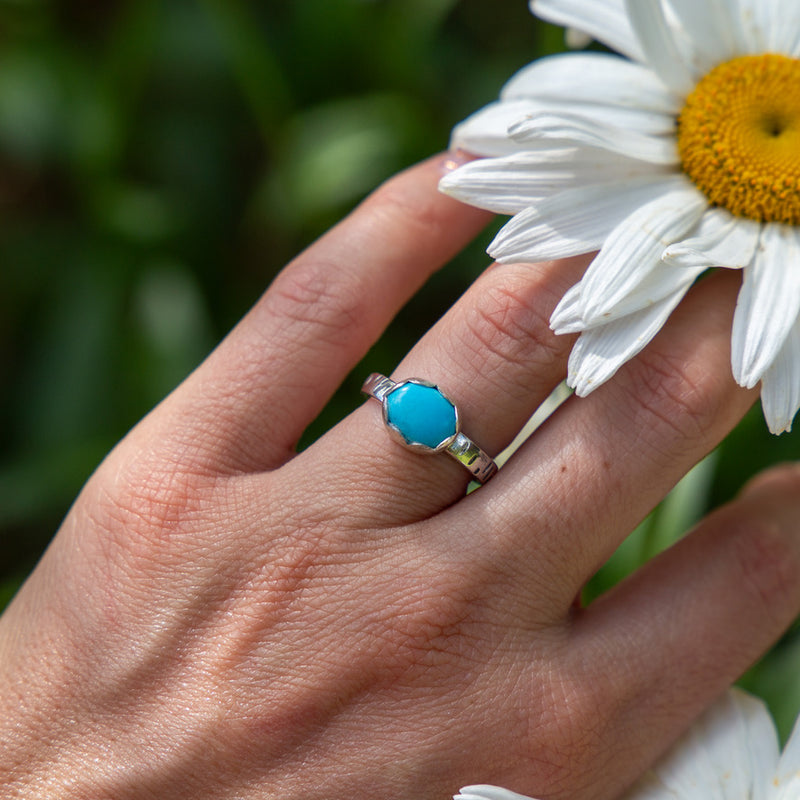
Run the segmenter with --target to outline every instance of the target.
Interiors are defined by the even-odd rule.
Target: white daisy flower
[[[762,701],[734,688],[705,713],[654,768],[626,795],[625,800],[769,800],[796,800],[800,795],[800,724],[797,724],[782,754],[779,748],[777,733],[771,717]],[[454,800],[531,800],[524,796],[498,787],[483,785],[464,787]]]
[[[652,339],[699,275],[711,266],[745,270],[732,330],[732,373],[739,384],[751,388],[761,382],[762,407],[772,433],[789,430],[800,403],[800,2],[796,0],[532,0],[531,8],[540,18],[582,31],[622,54],[574,53],[545,58],[523,69],[505,86],[500,99],[455,128],[452,145],[489,158],[465,165],[442,180],[442,190],[470,204],[514,216],[488,249],[499,262],[540,261],[599,251],[584,278],[563,297],[550,322],[556,333],[582,333],[570,357],[568,383],[584,396],[608,379]]]

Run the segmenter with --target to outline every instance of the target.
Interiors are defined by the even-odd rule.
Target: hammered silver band
[[[484,484],[496,474],[498,468],[494,460],[468,437],[461,432],[458,411],[453,401],[436,385],[421,379],[412,379],[396,382],[379,373],[372,373],[361,386],[364,394],[380,402],[383,410],[383,420],[392,438],[408,449],[423,453],[445,452],[463,465],[478,483]],[[442,418],[433,432],[429,430],[430,417],[437,415]],[[452,407],[452,421],[449,416],[448,405]],[[424,435],[417,435],[420,427],[424,430]],[[434,436],[426,441],[425,436]],[[399,405],[402,399],[403,407]]]

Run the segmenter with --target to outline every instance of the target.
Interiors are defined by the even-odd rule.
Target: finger
[[[284,462],[307,425],[313,419],[351,368],[359,361],[399,309],[431,275],[464,246],[491,218],[487,213],[463,205],[439,193],[436,185],[452,159],[441,155],[412,168],[387,182],[341,223],[304,252],[281,273],[254,308],[170,401],[172,417],[186,420],[184,438],[208,443],[210,462],[232,471],[256,471]]]
[[[748,487],[736,501],[712,514],[691,534],[589,608],[576,625],[573,638],[583,663],[594,665],[593,683],[599,696],[606,695],[595,710],[615,733],[613,747],[630,755],[628,780],[644,769],[707,706],[779,638],[800,611],[800,468],[792,466],[771,470]]]
[[[526,588],[519,598],[524,607],[532,593],[545,591],[557,619],[566,611],[585,582],[608,558],[624,538],[694,464],[702,458],[732,429],[757,396],[735,385],[730,368],[730,328],[738,281],[737,276],[721,273],[701,282],[687,297],[657,338],[608,383],[586,398],[571,398],[505,468],[504,482],[495,485],[497,514],[488,526],[476,516],[469,501],[452,510],[465,518],[458,523],[461,539],[490,540],[502,559],[515,552],[517,568],[524,573],[516,583]],[[519,552],[529,552],[529,558],[519,558]]]
[[[566,290],[579,279],[589,260],[588,256],[540,264],[497,265],[490,267],[418,344],[392,375],[395,379],[420,378],[434,382],[457,404],[463,432],[492,456],[509,444],[540,404],[565,377],[567,360],[573,337],[556,336],[549,327],[550,314]],[[389,437],[383,423],[380,405],[373,399],[322,440],[289,467],[305,473],[312,469],[333,502],[345,482],[359,484],[361,510],[372,523],[396,524],[426,518],[462,497],[471,475],[461,464],[443,454],[423,455],[405,449]],[[343,465],[339,477],[334,467]]]

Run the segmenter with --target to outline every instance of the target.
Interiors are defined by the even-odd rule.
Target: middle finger
[[[513,558],[511,583],[526,587],[520,601],[529,604],[531,592],[544,592],[557,618],[565,613],[588,578],[608,559],[620,543],[693,465],[708,453],[727,434],[756,399],[756,392],[736,386],[730,369],[730,333],[739,275],[723,270],[697,285],[687,296],[661,332],[639,356],[621,369],[614,379],[588,397],[572,399],[544,425],[509,464],[502,483],[485,499],[479,515],[469,497],[453,511],[464,547],[474,542],[492,542],[496,558],[510,564],[509,554],[535,550],[535,558]]]

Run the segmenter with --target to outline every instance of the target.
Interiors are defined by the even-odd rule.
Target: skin
[[[452,459],[411,454],[387,438],[376,402],[366,403],[302,454],[293,454],[297,438],[407,298],[485,224],[488,216],[436,193],[446,158],[437,156],[390,181],[288,267],[207,361],[118,445],[87,484],[37,569],[0,621],[0,781],[6,796],[130,800],[143,798],[441,800],[466,783],[493,782],[547,800],[601,800],[614,797],[633,781],[723,689],[781,635],[800,609],[800,469],[789,464],[757,478],[733,503],[716,511],[680,543],[587,609],[574,602],[583,584],[657,501],[731,429],[755,399],[730,377],[729,340],[738,276],[725,270],[696,286],[652,345],[588,398],[569,400],[489,484],[465,498],[467,472]],[[395,370],[394,377],[433,378],[459,403],[465,431],[491,453],[501,450],[564,375],[571,338],[553,336],[546,323],[554,305],[587,265],[581,260],[490,268]]]

